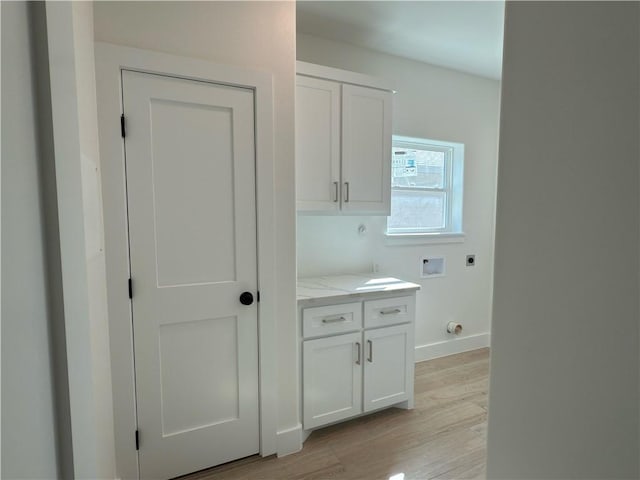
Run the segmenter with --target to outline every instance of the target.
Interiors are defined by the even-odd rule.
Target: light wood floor
[[[415,410],[390,409],[316,431],[307,439],[301,452],[281,458],[255,456],[183,477],[182,480],[213,480],[236,479],[240,480],[337,479],[387,479],[398,474],[393,480],[425,479],[469,479],[484,478],[489,357],[489,349],[482,349],[417,364],[415,374]]]

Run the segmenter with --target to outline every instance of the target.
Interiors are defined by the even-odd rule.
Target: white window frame
[[[455,242],[464,240],[464,236],[462,220],[464,163],[464,144],[428,139],[399,136],[393,135],[392,148],[398,148],[441,151],[445,153],[444,177],[443,188],[434,188],[418,187],[414,189],[409,187],[405,188],[391,187],[391,190],[400,190],[428,192],[440,192],[445,193],[444,227],[440,228],[402,228],[389,229],[389,217],[387,217],[386,235],[390,238],[403,238],[436,239],[440,241]]]

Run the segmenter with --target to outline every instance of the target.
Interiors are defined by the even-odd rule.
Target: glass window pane
[[[446,194],[443,192],[431,192],[409,191],[392,190],[391,201],[391,215],[388,219],[388,231],[407,231],[432,230],[445,228]]]
[[[441,188],[445,188],[445,174],[446,152],[438,150],[426,150],[402,148],[394,148],[392,156],[392,187],[410,187]]]

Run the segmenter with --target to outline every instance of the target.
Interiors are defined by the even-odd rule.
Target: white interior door
[[[243,305],[238,299],[243,292],[257,293],[254,121],[254,95],[252,90],[157,75],[123,71],[123,99],[126,122],[125,150],[130,239],[137,408],[140,440],[139,461],[141,478],[170,478],[256,453],[259,449],[257,317],[257,304]]]

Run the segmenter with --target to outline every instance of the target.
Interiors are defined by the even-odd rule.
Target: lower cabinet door
[[[362,334],[358,332],[330,337],[303,341],[303,418],[304,428],[308,429],[344,419],[362,413],[362,365],[364,358],[364,352],[362,342]]]
[[[412,353],[413,345],[412,326],[409,324],[364,331],[364,411],[367,412],[408,400],[413,390],[413,357]]]

